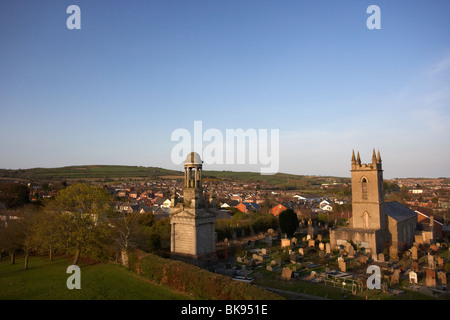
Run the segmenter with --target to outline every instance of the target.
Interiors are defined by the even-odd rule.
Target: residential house
[[[277,216],[282,212],[288,209],[281,203],[277,205],[270,210],[270,214],[271,213],[275,216]]]
[[[160,207],[157,207],[153,210],[153,214],[156,220],[167,218],[169,217],[170,213],[171,212],[167,212],[164,208]]]
[[[324,200],[320,202],[319,207],[320,209],[328,212],[332,212],[333,211],[332,202],[330,201]]]
[[[244,213],[248,212],[247,211],[247,207],[244,202],[240,202],[239,204],[235,206],[238,210]]]
[[[119,197],[126,197],[128,195],[126,190],[119,190],[117,194]]]
[[[426,242],[434,243],[435,239],[443,238],[443,228],[444,224],[435,217],[433,215],[424,213],[418,210],[416,210],[417,216],[417,222],[422,225],[422,227],[423,231],[427,232],[428,230],[428,236],[425,235],[424,239],[425,241]]]
[[[254,203],[250,203],[243,201],[244,202],[240,202],[236,207],[239,211],[246,213],[250,212],[251,211],[258,211],[260,207],[259,206],[258,204]]]
[[[221,208],[225,208],[236,207],[239,203],[238,201],[234,200],[230,200],[228,201],[227,201],[221,205]]]
[[[164,197],[164,193],[161,191],[159,191],[155,193],[155,197],[159,197],[163,198]]]
[[[126,202],[121,204],[120,204],[118,209],[119,209],[120,212],[125,213],[135,213],[139,212],[139,204],[137,203],[132,203]]]

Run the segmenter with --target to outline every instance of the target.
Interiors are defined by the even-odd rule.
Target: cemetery
[[[448,243],[440,243],[430,244],[417,242],[408,250],[402,251],[392,244],[379,254],[371,254],[369,250],[349,242],[341,243],[337,249],[331,250],[328,226],[311,220],[301,221],[297,230],[292,239],[273,231],[255,236],[249,241],[226,240],[229,254],[227,262],[219,262],[214,271],[270,289],[291,289],[292,295],[287,298],[302,299],[302,293],[322,292],[315,298],[346,299],[450,299],[450,295],[447,290],[447,278],[450,271],[450,248]],[[379,289],[369,289],[367,285],[368,278],[372,275],[366,271],[370,265],[378,266],[381,273],[381,285]]]

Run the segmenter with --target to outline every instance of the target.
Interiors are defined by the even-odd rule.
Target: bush
[[[233,231],[235,232],[237,236],[240,236],[244,230],[246,235],[249,235],[252,231],[256,233],[260,232],[264,232],[271,228],[274,229],[278,229],[278,219],[271,214],[267,214],[255,213],[250,214],[238,213],[230,219],[224,220],[217,220],[216,225],[216,231],[218,234],[218,239],[221,240],[232,237]]]
[[[190,295],[196,299],[221,300],[257,300],[278,300],[283,299],[282,297],[251,284],[232,280],[228,277],[210,272],[195,266],[180,261],[165,259],[154,254],[140,255],[142,256],[132,259],[134,266],[137,273],[153,281],[170,287],[179,292]]]
[[[292,209],[288,209],[283,211],[279,214],[279,222],[280,228],[282,233],[286,233],[288,237],[292,237],[297,228],[299,224],[298,217],[297,219],[297,215]]]

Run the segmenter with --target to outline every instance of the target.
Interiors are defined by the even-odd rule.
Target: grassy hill
[[[233,280],[222,275],[216,274],[186,263],[160,257],[153,254],[146,254],[134,263],[139,270],[139,275],[119,265],[111,263],[80,263],[81,277],[81,289],[75,289],[71,290],[67,288],[66,281],[71,274],[66,273],[67,267],[71,265],[71,258],[59,257],[50,262],[47,257],[31,257],[28,271],[24,269],[23,258],[16,258],[16,264],[11,265],[8,258],[0,262],[0,300],[165,300],[215,300],[226,299],[236,300],[240,299],[277,300],[282,297],[253,285]]]
[[[183,178],[183,172],[154,167],[129,166],[115,165],[88,165],[86,166],[71,166],[56,168],[41,168],[10,170],[11,169],[0,169],[0,178],[33,181],[55,181],[86,180],[84,179],[96,180],[100,179],[104,181],[120,179],[134,179],[139,178],[153,180],[151,179],[171,178]],[[245,183],[248,182],[256,182],[278,186],[287,186],[297,189],[301,189],[313,185],[318,185],[332,181],[347,182],[348,178],[296,175],[292,174],[280,173],[272,175],[262,175],[258,172],[213,171],[203,171],[204,180],[215,181],[231,180]]]
[[[60,257],[51,262],[45,257],[31,257],[29,270],[23,270],[23,258],[18,258],[13,266],[6,257],[0,264],[0,300],[120,300],[139,300],[143,299],[154,300],[168,300],[191,299],[188,295],[182,294],[165,286],[147,281],[119,265],[109,263],[99,264],[80,264],[81,274],[81,290],[69,290],[66,285],[67,278],[71,275],[66,273],[66,269],[71,263],[71,259]]]
[[[0,169],[0,177],[41,181],[58,180],[83,179],[103,179],[107,178],[111,179],[118,178],[144,178],[155,179],[164,176],[178,176],[182,177],[182,172],[154,167],[129,166],[115,165],[88,165],[86,166],[71,166],[56,168],[38,168],[13,170],[7,169]]]

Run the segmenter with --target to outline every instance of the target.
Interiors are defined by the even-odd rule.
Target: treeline
[[[122,214],[112,208],[110,195],[103,188],[81,184],[75,184],[59,191],[55,198],[42,205],[35,205],[26,203],[5,209],[2,214],[3,218],[0,222],[0,254],[9,253],[11,263],[15,263],[16,254],[22,252],[25,257],[25,269],[28,269],[28,262],[30,254],[48,254],[50,261],[57,254],[65,254],[73,256],[73,264],[77,264],[81,257],[88,257],[92,259],[103,261],[117,260],[128,266],[128,255],[131,249],[137,248],[149,252],[170,245],[170,226],[168,219],[156,221],[152,214]]]
[[[231,239],[234,233],[238,237],[250,235],[254,233],[264,232],[270,229],[278,230],[279,226],[277,218],[270,213],[262,214],[264,213],[256,212],[247,214],[239,211],[235,208],[236,214],[235,212],[231,219],[221,220],[217,220],[216,225],[216,229],[218,240],[223,240],[226,238]]]

